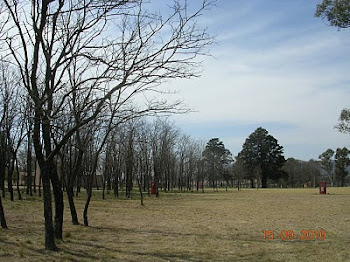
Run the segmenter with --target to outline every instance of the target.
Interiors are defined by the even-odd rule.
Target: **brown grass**
[[[64,230],[64,241],[58,243],[60,252],[49,252],[44,250],[43,209],[41,200],[36,197],[20,201],[11,202],[5,198],[4,203],[9,230],[0,229],[0,261],[333,261],[345,261],[350,258],[350,188],[328,188],[329,195],[318,195],[318,189],[245,189],[239,192],[235,190],[203,193],[172,193],[162,194],[160,199],[145,197],[145,206],[140,206],[139,200],[114,199],[111,195],[103,202],[100,192],[95,192],[89,213],[89,220],[91,227],[75,226],[71,225],[68,204],[66,203]],[[327,232],[326,240],[300,240],[300,230],[322,230]],[[293,240],[281,240],[278,234],[283,230],[293,230],[296,236]],[[76,200],[80,221],[82,214],[85,196],[81,195]],[[263,230],[273,230],[276,237],[273,241],[264,239]]]

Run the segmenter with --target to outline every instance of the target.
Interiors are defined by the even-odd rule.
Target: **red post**
[[[156,183],[155,182],[151,182],[151,194],[154,195],[156,194]]]
[[[320,182],[319,183],[319,194],[326,194],[326,181],[322,181]]]

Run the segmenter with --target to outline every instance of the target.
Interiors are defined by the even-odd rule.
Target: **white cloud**
[[[205,60],[203,75],[199,79],[175,81],[170,84],[181,91],[178,97],[183,97],[186,103],[199,112],[174,117],[183,126],[189,125],[194,137],[197,131],[210,137],[222,135],[228,143],[234,147],[233,151],[237,153],[237,147],[241,147],[246,137],[257,127],[272,124],[268,130],[286,146],[286,154],[304,159],[315,158],[329,147],[349,146],[348,137],[338,133],[332,128],[336,123],[341,109],[349,106],[350,82],[350,40],[348,32],[339,32],[326,26],[322,22],[318,24],[308,21],[306,25],[301,24],[287,13],[283,19],[280,15],[275,16],[267,10],[265,15],[252,16],[241,23],[219,27],[230,20],[229,14],[233,11],[221,14],[223,22],[215,25],[219,30],[219,44],[212,49],[213,57]],[[244,7],[243,16],[235,15],[231,20],[237,22],[255,9],[253,4]],[[242,130],[240,135],[217,129],[225,125]],[[298,25],[288,27],[278,26],[279,18],[293,24],[294,20]],[[290,11],[294,16],[298,13],[296,9]],[[313,8],[306,12],[312,17]],[[247,22],[245,27],[239,26]]]

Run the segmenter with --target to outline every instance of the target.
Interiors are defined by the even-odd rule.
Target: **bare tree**
[[[33,168],[32,161],[33,163],[32,150],[33,120],[33,106],[29,96],[27,96],[25,103],[26,106],[24,114],[25,119],[23,120],[26,124],[27,138],[27,147],[26,168],[27,172],[26,187],[26,194],[33,195],[33,189],[32,184],[33,180],[32,173]],[[35,190],[35,177],[34,179],[34,192]]]
[[[5,115],[3,111],[1,115],[0,130],[0,184],[2,192],[2,195],[5,196],[5,160],[6,156],[5,143],[5,133],[2,127],[4,122]],[[2,197],[0,194],[0,217],[1,227],[4,228],[8,228],[6,222],[4,210],[2,202]]]
[[[177,147],[177,152],[179,160],[178,162],[180,166],[179,169],[180,170],[178,179],[179,185],[179,189],[184,189],[192,191],[193,189],[193,183],[195,180],[197,184],[196,186],[198,192],[199,183],[202,178],[202,173],[199,175],[201,171],[196,170],[202,168],[198,164],[202,157],[201,157],[203,149],[199,142],[194,140],[194,139],[187,135],[183,135],[177,142],[178,146]]]
[[[241,186],[243,178],[246,177],[244,164],[242,160],[241,160],[237,157],[236,156],[236,160],[232,167],[232,171],[233,179],[236,180],[237,189],[240,190],[241,190]]]
[[[0,179],[3,198],[5,195],[5,170],[7,166],[7,175],[8,189],[11,201],[14,201],[13,180],[14,171],[17,164],[17,154],[24,137],[24,123],[22,115],[20,111],[21,98],[20,95],[20,89],[16,89],[17,84],[18,84],[16,76],[9,64],[0,61],[0,113],[1,117],[0,122]],[[3,228],[7,228],[7,224],[5,219],[4,210],[2,203],[2,199],[0,197],[0,215],[1,225]],[[17,191],[20,200],[21,196],[19,189],[19,173],[17,167]]]
[[[5,16],[10,18],[9,25],[5,29],[7,38],[1,44],[6,44],[8,57],[19,69],[23,83],[34,104],[34,117],[33,140],[36,157],[41,170],[44,196],[45,238],[45,249],[56,250],[55,238],[62,238],[63,208],[63,194],[54,159],[63,146],[78,129],[100,116],[101,111],[107,100],[116,101],[119,93],[123,94],[123,101],[129,101],[142,92],[146,97],[143,110],[173,109],[178,106],[178,102],[170,105],[163,101],[155,100],[153,94],[146,96],[146,92],[152,92],[160,84],[168,79],[193,77],[198,75],[199,60],[197,56],[206,52],[204,48],[213,42],[206,32],[197,26],[196,20],[210,5],[211,1],[204,1],[196,12],[190,13],[185,4],[175,1],[168,16],[164,17],[147,11],[147,3],[135,0],[123,1],[112,0],[106,1],[80,1],[76,0],[68,1],[59,0],[27,1],[2,0],[6,7]],[[59,118],[63,109],[78,89],[84,103],[82,119],[62,135],[55,145],[52,139],[55,135],[52,127],[54,119]],[[52,223],[51,182],[55,199],[55,228]],[[73,85],[69,81],[71,69],[78,77]],[[91,114],[83,114],[86,108],[93,109]]]
[[[133,185],[133,178],[135,162],[134,152],[135,132],[133,120],[143,116],[143,112],[147,114],[150,111],[140,111],[136,110],[136,115],[133,108],[121,108],[119,103],[109,103],[109,111],[105,113],[104,118],[96,119],[93,124],[91,122],[89,128],[84,128],[90,137],[90,146],[91,146],[89,162],[86,166],[88,165],[86,186],[87,190],[87,199],[84,210],[83,216],[84,222],[84,226],[88,226],[88,209],[92,197],[93,179],[96,174],[100,157],[103,151],[106,151],[106,143],[113,132],[112,131],[122,124],[126,122],[128,123],[127,135],[125,141],[124,153],[126,181],[126,196],[130,198]]]
[[[23,115],[24,116],[19,105],[24,104],[21,97],[21,89],[17,88],[20,83],[18,82],[18,78],[10,66],[3,63],[0,66],[1,75],[0,79],[1,83],[0,99],[1,103],[1,110],[3,117],[1,123],[1,128],[4,133],[6,141],[4,145],[7,150],[6,157],[8,175],[7,179],[8,185],[8,189],[12,202],[14,199],[13,182],[14,178],[13,178],[18,151],[24,138],[24,131],[25,127]],[[21,198],[19,190],[19,198]]]
[[[154,128],[152,132],[151,142],[152,148],[153,169],[154,175],[154,180],[156,188],[156,196],[159,197],[159,187],[165,190],[169,187],[170,189],[170,175],[169,168],[170,162],[174,160],[172,157],[172,152],[174,151],[176,140],[178,136],[179,132],[174,126],[170,124],[167,120],[163,121],[159,118],[154,124]]]

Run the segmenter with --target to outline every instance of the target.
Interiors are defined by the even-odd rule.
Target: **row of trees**
[[[216,189],[221,186],[241,186],[243,182],[249,187],[268,187],[268,179],[275,185],[297,187],[311,181],[314,186],[318,178],[320,169],[315,161],[304,162],[293,159],[285,160],[283,156],[283,147],[279,145],[277,140],[269,134],[266,129],[259,127],[246,139],[242,150],[234,160],[231,153],[217,137],[209,140],[205,147],[203,142],[195,140],[179,131],[174,125],[160,119],[151,123],[146,117],[125,118],[113,124],[108,115],[78,130],[66,143],[55,159],[55,164],[63,189],[67,192],[73,223],[79,224],[74,204],[74,196],[79,194],[82,186],[88,190],[88,199],[83,222],[88,226],[87,213],[88,203],[91,199],[92,186],[101,186],[103,190],[103,197],[112,190],[115,196],[119,196],[122,190],[130,199],[135,183],[140,191],[150,193],[150,181],[155,182],[157,197],[160,189],[165,191],[176,190],[198,191],[206,186]],[[5,183],[7,179],[7,188],[13,201],[13,195],[12,181],[16,181],[18,190],[19,173],[10,168],[15,160],[17,169],[28,173],[36,163],[35,155],[29,157],[32,145],[26,137],[18,147],[19,157],[15,154],[14,160],[4,157],[3,166],[7,174],[16,174],[5,178],[5,173],[1,176],[3,197],[5,197]],[[36,189],[31,170],[26,180],[26,192],[31,195]],[[9,141],[5,139],[4,155],[12,156]],[[20,189],[17,196],[21,198]],[[97,177],[101,180],[97,184]]]
[[[303,161],[292,158],[286,160],[283,155],[283,148],[273,136],[269,134],[266,129],[259,127],[247,138],[242,147],[242,151],[238,153],[234,164],[232,158],[226,157],[231,155],[228,150],[228,154],[224,154],[225,150],[223,145],[217,147],[216,151],[219,152],[220,147],[222,153],[216,155],[221,156],[222,164],[221,180],[226,181],[232,180],[232,187],[235,182],[239,189],[242,182],[250,181],[250,187],[259,187],[266,188],[269,184],[272,186],[295,187],[313,187],[317,186],[319,181],[324,180],[329,181],[331,185],[346,186],[346,179],[349,175],[350,157],[350,151],[346,148],[339,148],[335,151],[329,149],[319,156],[320,161],[313,160]],[[212,141],[218,142],[212,139],[207,145],[206,150],[211,149]],[[231,169],[224,168],[232,162]]]
[[[345,185],[345,179],[348,175],[348,171],[350,164],[350,151],[345,147],[343,148],[337,148],[335,152],[331,149],[327,149],[324,153],[322,153],[319,157],[322,166],[332,186],[334,185],[343,186]]]
[[[151,9],[148,2],[139,0],[77,1],[52,0],[30,1],[0,0],[0,59],[4,67],[14,71],[13,82],[7,73],[2,75],[14,83],[13,92],[22,98],[13,104],[20,105],[22,115],[16,113],[5,105],[2,114],[1,139],[6,148],[1,153],[12,151],[13,155],[10,160],[16,162],[15,157],[17,146],[26,136],[28,145],[32,144],[36,160],[40,168],[43,191],[45,231],[45,249],[56,250],[55,238],[62,239],[63,217],[63,179],[59,178],[57,162],[60,158],[62,171],[70,172],[65,165],[67,158],[66,152],[76,151],[74,160],[68,160],[71,172],[65,182],[69,193],[77,175],[81,171],[83,162],[88,163],[85,171],[87,175],[87,185],[91,184],[102,153],[112,131],[122,123],[144,115],[162,112],[184,111],[179,102],[170,103],[158,98],[161,83],[170,79],[195,77],[200,73],[200,62],[197,57],[206,53],[206,47],[213,42],[205,28],[201,28],[196,20],[213,2],[205,0],[197,4],[197,8],[188,8],[187,1],[174,1],[163,15]],[[6,114],[26,118],[18,124]],[[88,196],[84,214],[87,212],[91,196],[91,185]],[[55,211],[53,219],[53,212],[51,189],[53,190]],[[1,163],[1,176],[4,177],[4,167]],[[8,137],[16,136],[18,143]],[[88,150],[94,153],[87,155],[83,153]],[[6,81],[1,81],[1,85],[7,85]],[[16,130],[23,130],[22,135]]]

